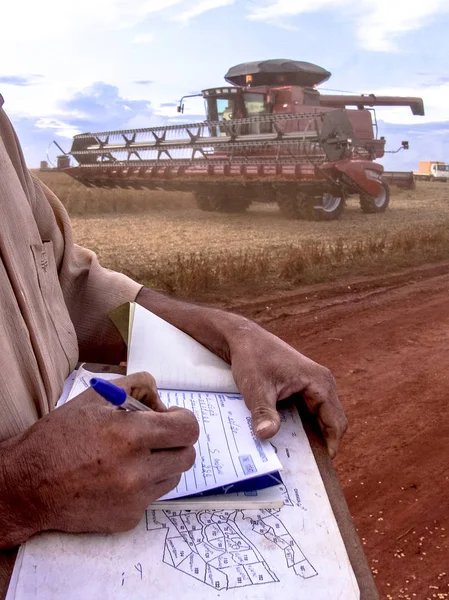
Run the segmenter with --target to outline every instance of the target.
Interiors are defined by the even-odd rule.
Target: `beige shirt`
[[[135,300],[141,286],[125,276],[108,270],[100,266],[94,253],[74,244],[69,216],[56,196],[27,170],[15,133],[1,105],[3,100],[0,95],[0,442],[24,430],[53,408],[61,393],[64,381],[79,360],[117,364],[123,356],[124,347],[119,335],[107,316],[108,311],[124,302]],[[9,571],[7,553],[0,553],[0,599],[3,595]]]

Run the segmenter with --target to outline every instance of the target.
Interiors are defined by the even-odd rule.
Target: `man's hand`
[[[171,409],[167,411],[158,398],[154,380],[149,374],[141,373],[116,380],[117,384],[153,408],[154,412],[129,412],[120,410],[110,405],[89,389],[43,418],[24,433],[9,440],[0,446],[0,472],[1,484],[0,503],[5,521],[1,518],[0,547],[7,547],[22,542],[37,531],[58,530],[69,532],[115,532],[129,530],[137,524],[148,505],[177,486],[182,473],[190,469],[194,463],[196,453],[192,445],[198,440],[199,430],[197,421],[192,412],[182,409]]]
[[[279,430],[280,418],[276,407],[276,403],[296,393],[301,393],[310,412],[316,414],[331,457],[335,456],[347,427],[347,420],[337,395],[335,380],[329,370],[304,356],[283,341],[253,323],[247,321],[232,332],[228,340],[233,374],[237,385],[252,415],[254,432],[261,438],[270,438]]]
[[[309,410],[317,416],[331,457],[335,456],[347,426],[347,421],[337,395],[335,381],[329,370],[302,355],[290,346],[246,318],[228,312],[182,302],[143,287],[137,298],[138,303],[188,334],[232,365],[234,378],[253,416],[253,428],[261,438],[269,438],[279,430],[280,419],[276,407],[276,403],[296,393],[301,393]]]

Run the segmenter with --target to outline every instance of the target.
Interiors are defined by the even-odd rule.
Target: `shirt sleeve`
[[[64,206],[55,195],[35,176],[31,175],[34,190],[31,195],[34,201],[33,209],[42,240],[52,242],[60,283],[65,301],[78,338],[80,357],[81,361],[111,364],[118,364],[124,357],[125,345],[119,333],[106,314],[123,303],[134,302],[142,286],[125,275],[112,271],[101,266],[95,253],[74,243],[72,229],[69,216]]]

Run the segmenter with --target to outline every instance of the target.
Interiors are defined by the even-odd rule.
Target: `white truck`
[[[418,171],[414,171],[414,176],[416,180],[427,181],[440,181],[445,182],[449,180],[449,165],[443,162],[437,161],[420,161]]]

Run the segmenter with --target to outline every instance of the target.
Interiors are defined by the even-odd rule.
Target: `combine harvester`
[[[286,60],[270,60],[261,62],[245,63],[231,68],[225,77],[230,86],[208,89],[199,94],[205,99],[207,118],[204,122],[128,130],[83,134],[75,136],[70,153],[79,165],[66,169],[67,173],[87,186],[110,188],[114,187],[190,191],[195,194],[198,206],[204,211],[244,212],[253,201],[277,202],[282,213],[289,218],[331,220],[340,218],[348,195],[359,194],[361,210],[366,213],[384,212],[389,204],[389,185],[382,177],[383,167],[375,161],[385,154],[385,138],[377,139],[377,123],[373,106],[408,106],[416,116],[425,114],[421,98],[379,97],[372,95],[324,95],[314,88],[330,78],[331,74],[323,68],[309,63]],[[177,111],[184,112],[185,96]]]

